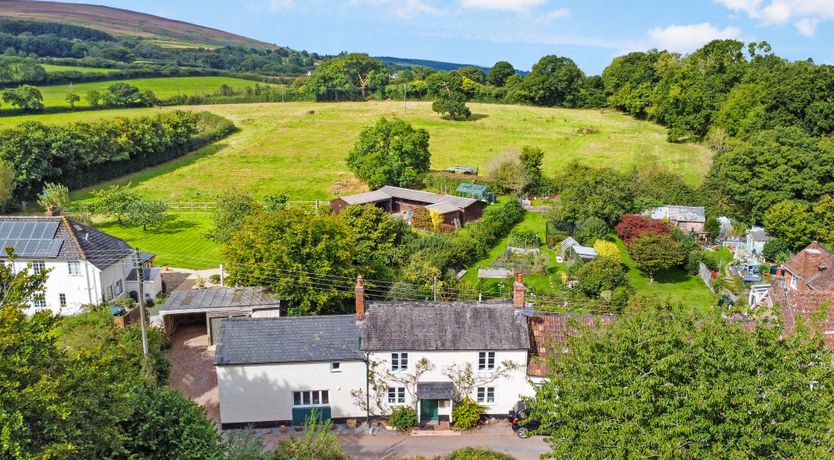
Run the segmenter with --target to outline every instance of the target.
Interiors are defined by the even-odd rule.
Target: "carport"
[[[214,288],[196,289],[172,292],[166,303],[161,307],[159,312],[166,334],[170,337],[179,326],[189,324],[200,324],[205,327],[209,340],[209,345],[213,345],[219,329],[220,322],[224,319],[234,317],[280,317],[280,303],[268,289],[260,287],[239,287],[237,288]]]

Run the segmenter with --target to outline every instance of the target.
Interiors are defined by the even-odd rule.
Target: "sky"
[[[687,53],[715,38],[733,38],[745,42],[765,40],[771,44],[775,53],[790,60],[811,59],[818,63],[834,64],[834,0],[413,0],[116,0],[70,0],[79,3],[94,3],[134,10],[215,28],[288,47],[323,54],[333,54],[343,51],[481,65],[489,68],[498,60],[508,60],[518,69],[528,70],[543,56],[550,54],[570,57],[589,75],[599,74],[617,56],[631,51],[655,48]]]

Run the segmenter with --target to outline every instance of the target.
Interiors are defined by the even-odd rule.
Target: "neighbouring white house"
[[[305,317],[230,319],[221,321],[215,359],[219,391],[221,424],[225,428],[250,425],[301,424],[314,409],[324,417],[339,420],[385,415],[394,407],[406,405],[414,407],[422,425],[450,421],[454,402],[467,395],[485,407],[487,415],[506,416],[520,398],[535,394],[527,372],[531,347],[528,323],[533,312],[524,303],[524,286],[520,280],[515,283],[513,302],[488,303],[468,302],[365,302],[361,277],[356,288],[356,315]]]
[[[123,296],[130,296],[138,300],[138,283],[135,271],[135,251],[122,240],[63,216],[0,216],[0,243],[4,249],[9,248],[15,253],[13,261],[3,252],[2,259],[16,271],[29,270],[35,273],[49,271],[43,295],[35,299],[28,313],[48,309],[58,314],[70,315],[80,312],[82,306],[110,301]],[[161,291],[161,281],[145,283],[145,299],[152,299]],[[154,255],[143,253],[140,263],[150,261]],[[128,278],[133,271],[133,282]]]

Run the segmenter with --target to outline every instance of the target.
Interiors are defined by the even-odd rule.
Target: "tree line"
[[[100,181],[116,178],[172,159],[226,136],[236,129],[232,123],[216,115],[204,112],[198,114],[184,111],[170,111],[151,116],[130,118],[119,117],[92,122],[81,122],[58,126],[53,126],[34,121],[25,122],[13,128],[0,131],[0,159],[3,163],[3,168],[12,171],[12,205],[32,199],[46,182],[61,183],[72,189],[92,185]]]

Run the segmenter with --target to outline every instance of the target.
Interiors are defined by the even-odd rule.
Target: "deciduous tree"
[[[682,249],[680,244],[667,234],[650,233],[645,233],[631,241],[628,247],[629,254],[636,263],[640,269],[647,273],[652,281],[657,272],[669,269],[683,263],[685,259],[686,255]]]
[[[426,130],[414,128],[404,120],[397,119],[389,120],[382,116],[374,126],[363,129],[353,149],[348,156],[347,164],[356,175],[367,182],[370,187],[375,189],[387,185],[407,187],[413,184],[420,174],[428,172],[430,164],[429,135]]]

